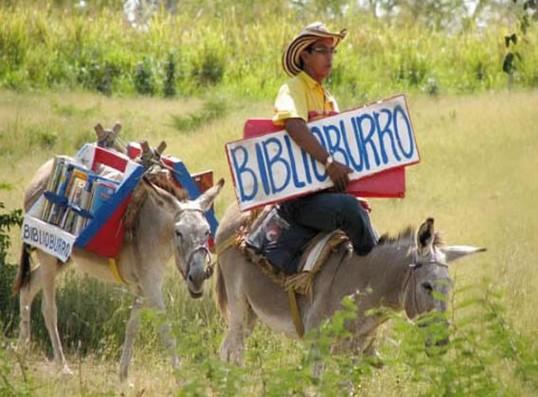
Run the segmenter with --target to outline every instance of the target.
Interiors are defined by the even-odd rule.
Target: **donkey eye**
[[[183,237],[182,233],[180,231],[176,230],[175,233],[177,238],[178,238],[182,239]]]
[[[431,294],[433,292],[433,288],[431,284],[432,283],[427,282],[423,282],[421,285],[423,289],[427,292]]]

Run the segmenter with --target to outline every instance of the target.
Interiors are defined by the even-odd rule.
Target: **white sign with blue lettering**
[[[76,237],[73,235],[59,228],[28,215],[25,215],[21,230],[22,232],[22,240],[26,243],[39,248],[45,252],[55,256],[63,262],[67,261],[71,254]]]
[[[401,95],[377,103],[312,122],[308,124],[310,131],[336,160],[350,167],[353,171],[350,175],[351,180],[359,179],[382,171],[419,162],[419,155],[407,106],[405,96]],[[323,166],[293,142],[285,130],[278,132],[226,144],[226,151],[240,208],[244,210],[331,187],[332,183]]]

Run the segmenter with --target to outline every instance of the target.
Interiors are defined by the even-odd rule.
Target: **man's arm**
[[[305,121],[300,118],[289,118],[284,121],[285,128],[293,140],[297,144],[315,159],[324,165],[325,165],[329,176],[338,191],[344,191],[349,181],[348,173],[353,172],[350,168],[343,164],[336,161],[326,165],[329,154],[312,134],[309,130]]]

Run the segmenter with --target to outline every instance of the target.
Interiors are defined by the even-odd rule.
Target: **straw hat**
[[[344,39],[347,33],[347,29],[344,29],[339,32],[329,32],[325,26],[325,25],[320,22],[316,22],[309,25],[290,42],[285,51],[282,58],[282,65],[286,73],[291,76],[297,75],[302,69],[300,56],[301,52],[313,43],[321,38],[332,38],[334,41],[334,47],[336,47],[342,39]]]

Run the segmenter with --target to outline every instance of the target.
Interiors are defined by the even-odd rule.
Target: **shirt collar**
[[[297,76],[301,79],[307,84],[309,88],[315,88],[320,87],[318,88],[323,88],[320,83],[319,83],[310,76],[304,71],[302,69]]]

